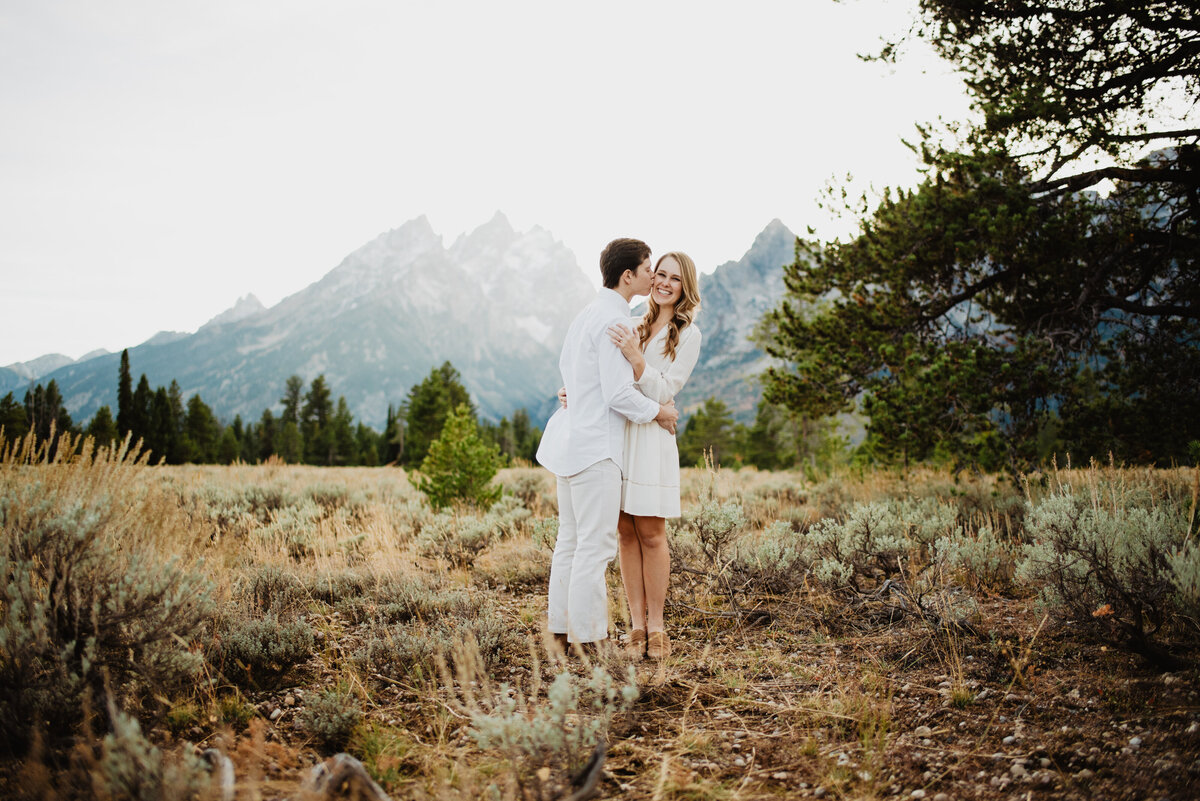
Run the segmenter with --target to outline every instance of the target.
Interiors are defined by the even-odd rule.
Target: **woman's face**
[[[678,301],[682,294],[682,283],[681,268],[678,262],[672,257],[667,257],[660,262],[654,275],[652,290],[652,296],[659,306],[673,307]]]

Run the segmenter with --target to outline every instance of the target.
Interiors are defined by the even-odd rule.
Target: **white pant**
[[[617,553],[617,525],[620,511],[621,473],[619,466],[610,459],[605,459],[572,476],[558,478],[559,529],[552,561],[549,583],[548,629],[554,633],[566,633],[570,642],[590,642],[605,639],[608,633],[608,605],[605,570]]]

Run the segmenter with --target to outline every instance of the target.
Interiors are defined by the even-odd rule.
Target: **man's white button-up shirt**
[[[560,370],[567,393],[568,407],[559,409],[548,422],[537,453],[538,462],[558,476],[571,476],[604,459],[612,459],[619,467],[622,463],[625,420],[643,424],[654,420],[659,412],[659,403],[649,399],[636,388],[631,365],[609,338],[606,330],[614,323],[630,323],[629,303],[613,289],[602,288],[597,298],[580,312],[569,327],[560,356]]]

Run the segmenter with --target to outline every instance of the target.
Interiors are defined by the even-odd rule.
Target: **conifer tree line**
[[[210,464],[255,463],[275,457],[287,463],[335,466],[398,464],[418,469],[455,408],[465,405],[483,441],[496,447],[504,464],[516,460],[532,461],[542,432],[533,426],[525,408],[496,423],[480,419],[457,370],[448,362],[432,370],[429,376],[412,387],[404,402],[389,408],[383,433],[355,420],[343,395],[336,399],[323,373],[306,385],[300,375],[287,378],[280,400],[280,413],[265,408],[257,421],[244,422],[239,414],[229,423],[222,422],[198,393],[186,399],[177,381],[153,389],[144,373],[135,385],[127,349],[121,355],[118,377],[116,415],[107,404],[99,408],[85,427],[74,424],[55,381],[34,386],[19,403],[11,392],[0,398],[0,425],[8,442],[19,440],[32,430],[40,441],[50,439],[51,431],[90,435],[100,445],[121,441],[128,434],[150,452],[151,462]]]

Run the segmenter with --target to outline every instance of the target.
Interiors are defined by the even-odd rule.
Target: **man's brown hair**
[[[651,250],[649,246],[641,240],[629,238],[620,238],[612,241],[602,251],[600,262],[604,287],[612,289],[617,286],[623,273],[628,270],[635,273],[640,265],[650,256]]]

